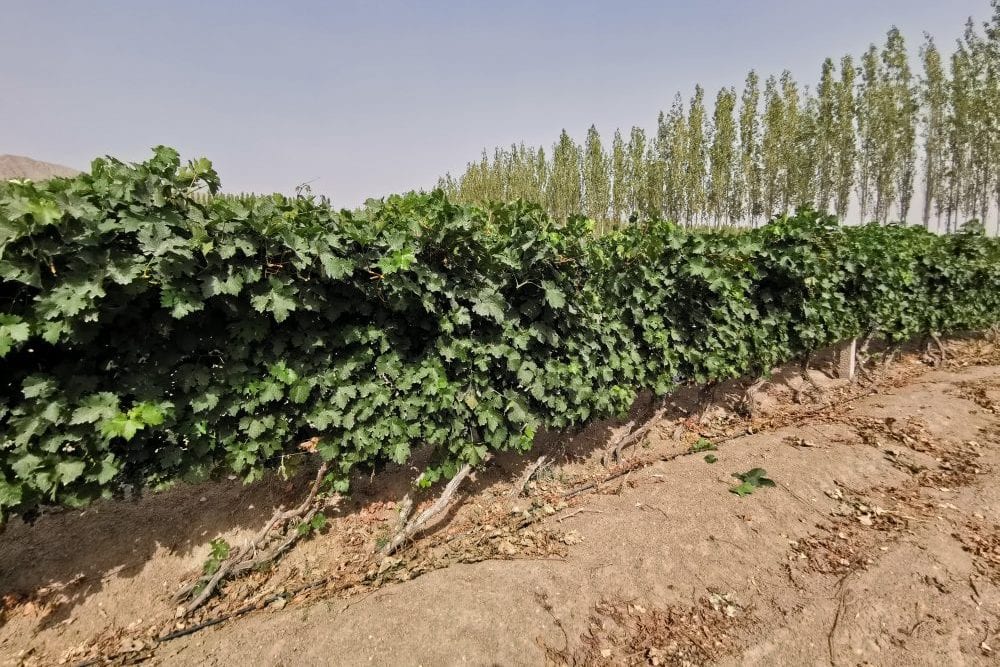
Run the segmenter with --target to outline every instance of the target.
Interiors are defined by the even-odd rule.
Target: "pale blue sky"
[[[142,160],[152,144],[177,146],[187,158],[205,155],[215,161],[227,190],[288,191],[304,180],[340,205],[353,206],[367,197],[429,186],[445,171],[458,172],[484,148],[520,140],[550,146],[563,126],[579,139],[593,122],[608,140],[615,127],[653,126],[658,110],[667,108],[677,90],[688,96],[696,82],[704,84],[711,98],[721,85],[740,85],[749,67],[765,75],[789,67],[800,81],[813,85],[823,57],[857,54],[894,24],[901,28],[914,52],[926,30],[948,49],[970,15],[980,22],[990,14],[988,0],[850,0],[651,2],[452,2],[306,1],[292,2],[216,1],[0,0],[0,153],[20,154],[82,168],[97,154]]]

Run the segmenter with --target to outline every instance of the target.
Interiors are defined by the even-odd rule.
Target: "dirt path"
[[[220,534],[234,544],[257,528],[275,505],[295,501],[303,482],[241,487],[232,482],[183,488],[130,503],[107,503],[90,510],[42,517],[33,527],[12,524],[0,538],[0,591],[6,593],[0,651],[7,664],[49,664],[126,650],[128,657],[166,664],[511,665],[570,664],[768,664],[901,665],[996,664],[1000,641],[1000,357],[993,345],[964,343],[958,363],[933,371],[913,355],[896,364],[877,387],[847,386],[821,378],[833,407],[794,405],[780,375],[760,402],[766,414],[749,423],[719,409],[713,427],[696,428],[680,412],[655,427],[643,446],[628,450],[618,478],[567,499],[566,492],[609,475],[598,454],[614,425],[595,425],[571,440],[539,451],[559,453],[554,467],[545,467],[524,498],[510,499],[511,490],[528,460],[498,460],[470,486],[464,504],[397,558],[373,565],[370,552],[387,531],[411,471],[396,471],[364,485],[327,532],[298,546],[275,570],[229,585],[201,621],[254,601],[290,592],[265,608],[185,637],[157,644],[152,638],[200,619],[176,620],[170,594],[205,561],[208,541]],[[775,484],[742,497],[730,492],[735,474],[760,467]],[[704,435],[718,450],[686,454]],[[289,593],[309,581],[323,583],[298,596]]]

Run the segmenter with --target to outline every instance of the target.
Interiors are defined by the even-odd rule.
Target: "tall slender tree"
[[[949,88],[950,106],[950,113],[948,128],[948,169],[946,173],[947,182],[946,231],[952,231],[958,226],[960,217],[968,208],[968,195],[972,190],[970,184],[971,147],[975,138],[973,95],[974,83],[970,54],[965,44],[959,41],[951,57],[951,76]]]
[[[985,25],[985,34],[988,64],[987,97],[993,100],[993,104],[989,105],[988,109],[989,117],[992,163],[991,169],[993,176],[991,185],[995,202],[997,219],[996,224],[996,234],[1000,236],[1000,106],[997,102],[1000,98],[1000,0],[991,0],[992,17]]]
[[[581,153],[579,148],[564,129],[561,133],[559,140],[553,147],[553,160],[548,192],[548,205],[550,210],[558,220],[564,220],[569,216],[580,212],[582,199],[581,175],[580,171]]]
[[[639,212],[643,207],[642,197],[645,186],[645,162],[646,140],[645,131],[638,127],[632,127],[626,148],[627,160],[626,172],[627,176],[627,212],[629,216]]]
[[[936,216],[939,225],[945,197],[943,189],[947,159],[948,89],[948,83],[940,54],[930,35],[925,35],[925,41],[919,53],[923,64],[923,78],[921,82],[922,122],[923,127],[924,181],[922,220],[925,227],[930,229],[932,211]]]
[[[534,163],[535,181],[538,194],[538,204],[544,204],[544,193],[548,190],[549,175],[550,171],[544,148],[539,147],[535,154]]]
[[[883,84],[886,89],[884,101],[887,107],[883,114],[890,128],[886,133],[889,144],[884,161],[893,181],[893,188],[898,208],[898,216],[901,221],[906,221],[913,194],[913,186],[916,170],[916,132],[918,107],[909,58],[902,33],[894,26],[889,32],[882,54],[883,72]]]
[[[843,219],[847,216],[855,174],[855,165],[857,157],[857,139],[855,127],[855,89],[856,71],[852,57],[848,55],[841,58],[840,75],[836,88],[834,119],[834,140],[835,144],[834,155],[835,166],[834,181],[834,206],[837,216]]]
[[[584,153],[583,181],[585,205],[584,209],[588,217],[599,223],[607,220],[609,216],[610,194],[611,188],[608,157],[603,148],[599,133],[593,124],[588,130]]]
[[[644,181],[640,212],[644,218],[659,218],[663,216],[664,202],[664,188],[665,166],[660,156],[661,151],[657,145],[657,141],[650,141],[647,147],[643,171]]]
[[[741,100],[739,125],[740,141],[740,174],[737,180],[740,185],[739,209],[734,218],[746,218],[752,225],[763,212],[759,107],[760,103],[759,78],[755,71],[751,70],[746,77]]]
[[[704,89],[698,84],[689,107],[687,133],[687,147],[685,165],[685,223],[694,224],[706,209],[706,143]]]
[[[815,146],[812,158],[815,164],[816,174],[816,190],[815,203],[818,209],[825,211],[829,209],[836,183],[838,165],[835,158],[838,145],[836,118],[838,85],[835,75],[835,66],[832,59],[826,58],[822,65],[820,81],[817,87],[816,109]]]
[[[801,97],[799,88],[790,71],[786,70],[782,73],[780,84],[784,115],[780,133],[780,160],[783,166],[782,171],[784,177],[781,184],[781,211],[786,211],[796,206],[810,202],[812,194],[812,165],[808,157],[812,135],[807,110],[801,106]]]
[[[616,130],[613,137],[611,159],[612,181],[612,225],[616,226],[620,224],[627,205],[628,177],[627,170],[628,164],[624,141],[619,130]]]
[[[809,201],[846,218],[856,195],[862,220],[908,219],[920,165],[923,225],[930,227],[933,217],[951,231],[966,217],[987,218],[995,205],[1000,232],[1000,45],[1000,0],[990,0],[993,15],[979,33],[971,18],[953,53],[943,54],[928,35],[920,50],[921,76],[912,74],[904,38],[897,28],[889,29],[882,47],[870,46],[856,63],[850,56],[823,62],[815,92],[799,85],[788,71],[767,78],[762,90],[757,72],[749,72],[739,99],[733,87],[721,89],[709,114],[700,85],[686,104],[679,93],[670,109],[657,118],[655,137],[634,126],[626,137],[616,131],[609,155],[592,126],[582,148],[563,131],[549,161],[543,152],[516,143],[468,164],[462,176],[445,175],[438,185],[459,201],[523,198],[543,202],[557,218],[581,211],[615,225],[634,213],[649,216],[663,215],[686,224],[707,221],[751,224]]]
[[[539,157],[541,150],[525,146],[522,142],[520,146],[518,166],[518,187],[522,197],[528,201],[539,204],[544,202],[543,196],[545,184],[539,173],[538,164],[540,159],[543,165],[544,172],[544,153]]]
[[[736,144],[737,130],[734,115],[736,103],[736,92],[730,88],[723,88],[717,93],[712,124],[712,140],[709,152],[709,188],[707,200],[709,217],[719,226],[731,213],[734,190],[733,184],[736,165],[737,148]]]
[[[985,24],[987,36],[979,36],[970,20],[963,38],[964,48],[968,55],[967,61],[968,73],[967,104],[968,120],[975,138],[969,150],[969,175],[965,207],[968,215],[977,218],[985,223],[993,199],[997,165],[997,153],[1000,148],[1000,125],[996,108],[1000,99],[1000,76],[997,72],[989,36],[991,28],[990,23]]]
[[[777,80],[771,75],[765,82],[764,97],[764,109],[762,143],[762,190],[763,214],[767,219],[780,212],[784,204],[784,186],[787,171],[784,152],[785,120],[784,100],[778,88]]]
[[[688,146],[687,132],[688,126],[682,98],[678,92],[664,122],[660,144],[663,151],[662,159],[664,163],[664,210],[667,218],[679,222],[686,222],[685,217],[688,209],[686,199],[687,178],[686,169]]]
[[[459,192],[458,179],[454,178],[450,172],[446,172],[444,176],[438,179],[436,187],[444,192],[447,198],[453,201],[459,201],[460,197]]]
[[[873,182],[876,166],[880,127],[879,119],[878,52],[875,46],[871,45],[862,57],[861,61],[859,86],[857,94],[856,117],[859,147],[856,183],[861,220],[866,222],[871,211],[871,204],[875,187]]]

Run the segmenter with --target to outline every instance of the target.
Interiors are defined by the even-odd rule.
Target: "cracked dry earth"
[[[685,417],[683,401],[612,469],[601,466],[602,450],[621,425],[597,424],[567,440],[554,438],[536,451],[549,459],[519,498],[511,496],[531,458],[500,457],[470,483],[447,516],[394,558],[379,561],[370,555],[389,530],[412,470],[396,470],[357,480],[355,495],[330,517],[327,531],[298,545],[272,570],[229,583],[199,616],[178,620],[171,594],[202,567],[211,539],[221,535],[234,545],[258,529],[275,506],[299,498],[309,476],[245,487],[232,481],[180,488],[130,502],[107,502],[82,512],[46,514],[32,526],[12,523],[0,537],[0,590],[4,595],[0,664],[71,664],[110,656],[115,664],[450,665],[773,665],[997,665],[1000,647],[1000,354],[993,343],[953,340],[949,365],[933,369],[912,353],[887,369],[875,385],[849,385],[814,373],[824,392],[799,406],[791,400],[798,378],[777,375],[760,397],[758,416],[749,422],[719,407],[701,427]],[[763,467],[774,484],[742,497],[730,492],[734,474]],[[156,638],[249,605],[256,610],[170,642]],[[716,444],[716,450],[689,453],[698,441]]]

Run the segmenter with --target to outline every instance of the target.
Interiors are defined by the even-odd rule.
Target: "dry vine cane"
[[[320,511],[339,503],[340,496],[325,496],[319,492],[328,471],[328,465],[325,461],[319,468],[305,500],[297,507],[287,511],[281,505],[264,527],[244,546],[235,548],[213,573],[206,573],[185,586],[174,598],[179,602],[190,599],[183,609],[183,615],[189,615],[207,601],[222,582],[272,562],[284,553],[301,537],[308,532],[298,529],[304,525],[308,525]]]
[[[514,487],[509,494],[511,499],[516,499],[527,492],[528,484],[541,470],[545,466],[547,459],[547,455],[540,455],[538,459],[528,466],[523,473]]]
[[[413,537],[424,528],[426,524],[446,510],[461,483],[471,472],[472,468],[471,464],[464,464],[448,483],[439,498],[428,508],[411,520],[407,520],[413,507],[413,502],[408,494],[401,503],[400,515],[396,530],[392,536],[379,551],[383,557],[389,556],[396,552],[404,543]]]
[[[602,464],[608,467],[613,464],[621,461],[623,449],[631,445],[636,444],[642,440],[652,428],[662,421],[668,409],[667,400],[665,396],[658,400],[654,398],[650,413],[642,424],[636,427],[636,420],[630,420],[625,426],[623,435],[610,444],[609,448],[602,457]]]

